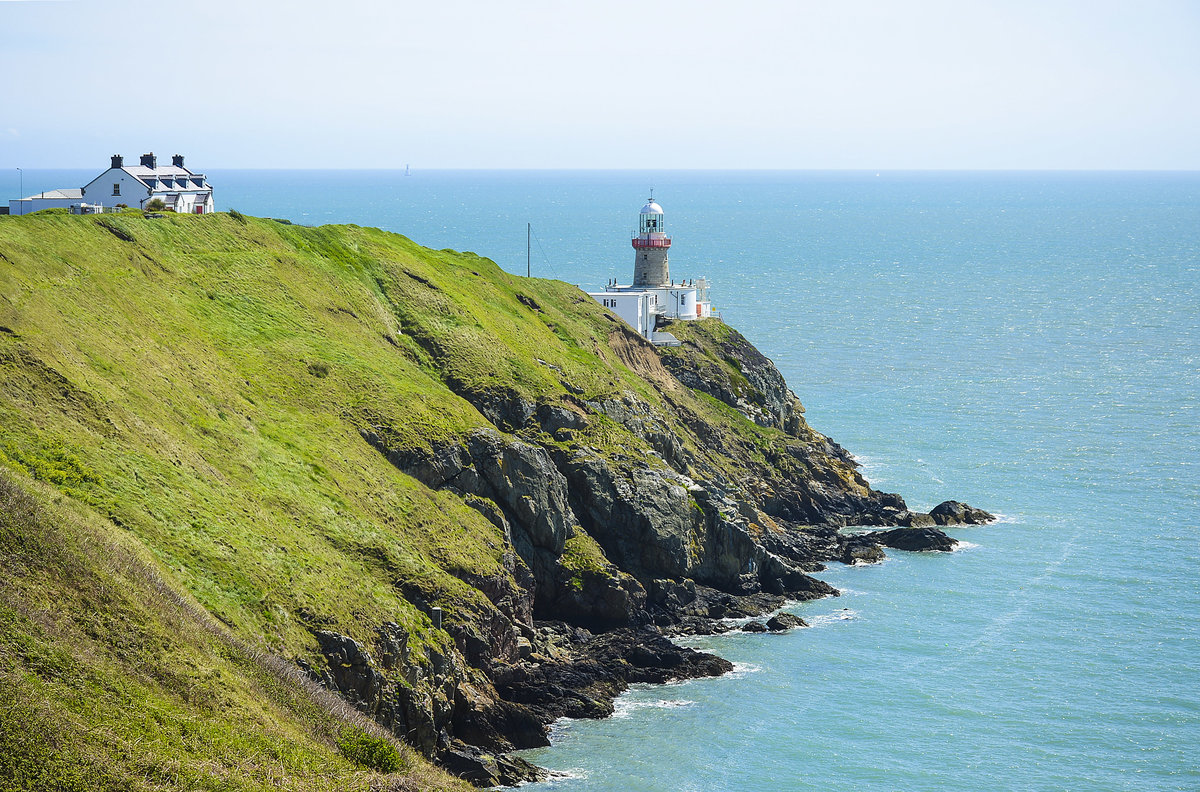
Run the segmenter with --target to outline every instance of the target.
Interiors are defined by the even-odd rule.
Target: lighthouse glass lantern
[[[639,216],[639,235],[645,235],[665,233],[665,227],[663,211],[660,205],[651,201],[643,207]]]

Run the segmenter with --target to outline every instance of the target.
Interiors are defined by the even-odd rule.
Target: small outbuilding
[[[78,188],[62,188],[43,192],[33,195],[9,201],[9,214],[16,215],[29,214],[43,209],[56,208],[69,208],[73,205],[81,203],[82,199],[82,190]]]

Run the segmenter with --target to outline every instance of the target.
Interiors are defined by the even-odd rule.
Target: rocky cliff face
[[[685,341],[680,349],[659,350],[617,328],[608,339],[614,353],[655,385],[663,400],[659,406],[632,390],[600,401],[567,397],[538,402],[510,392],[478,391],[447,382],[493,423],[461,439],[419,451],[391,448],[381,434],[365,428],[361,436],[400,470],[431,488],[455,493],[500,529],[512,551],[513,586],[496,581],[484,589],[497,610],[480,623],[450,627],[460,654],[399,666],[405,683],[388,682],[388,663],[375,663],[339,637],[318,634],[332,670],[317,677],[442,761],[482,785],[538,777],[536,768],[492,753],[546,744],[546,726],[557,717],[603,717],[611,712],[611,700],[631,682],[724,673],[725,661],[679,648],[663,639],[663,632],[713,632],[715,619],[768,612],[786,601],[836,595],[836,590],[806,574],[831,560],[849,563],[879,561],[883,544],[908,549],[948,549],[953,539],[902,533],[843,535],[837,528],[848,525],[921,526],[975,521],[977,511],[950,501],[930,516],[910,513],[900,496],[871,490],[848,451],[807,426],[801,404],[772,363],[736,331],[714,321],[672,328]],[[593,551],[582,559],[569,548],[581,540]],[[742,419],[770,433],[745,430]]]

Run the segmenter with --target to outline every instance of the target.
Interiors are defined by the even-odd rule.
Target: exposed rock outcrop
[[[937,528],[927,526],[916,528],[898,528],[869,534],[870,538],[886,546],[909,551],[950,551],[958,542]]]
[[[447,381],[495,426],[419,450],[389,447],[386,431],[364,427],[362,437],[398,468],[429,487],[454,492],[501,531],[511,551],[503,579],[464,578],[496,607],[450,619],[445,627],[457,649],[440,671],[420,677],[421,662],[404,661],[402,642],[392,641],[386,653],[399,675],[376,671],[367,652],[345,637],[317,634],[331,670],[314,674],[444,764],[483,785],[535,778],[536,771],[502,757],[506,751],[546,744],[547,725],[559,717],[604,717],[627,684],[725,673],[728,662],[674,645],[662,635],[781,631],[807,625],[786,613],[760,620],[790,600],[837,595],[836,589],[808,575],[828,562],[869,563],[883,559],[882,547],[948,550],[955,542],[934,526],[984,519],[987,514],[950,501],[929,514],[910,512],[900,496],[871,490],[848,451],[806,426],[801,405],[772,364],[737,333],[721,326],[717,333],[696,336],[672,355],[615,332],[609,340],[618,356],[659,388],[669,414],[632,391],[586,402],[573,396],[535,403],[509,391],[481,392]],[[784,439],[763,445],[696,411],[688,390],[700,391]],[[900,526],[890,531],[843,536],[840,525]]]
[[[772,617],[767,621],[766,625],[769,630],[773,632],[780,632],[800,627],[807,627],[809,624],[799,617],[788,613],[781,613]]]
[[[721,658],[678,646],[653,629],[617,629],[597,635],[563,624],[548,624],[542,630],[531,663],[497,669],[494,676],[496,688],[506,700],[523,703],[548,723],[561,717],[605,717],[612,714],[612,700],[632,683],[662,683],[671,680],[720,675],[732,670],[732,664]]]
[[[983,510],[975,508],[960,502],[951,500],[943,502],[931,510],[929,514],[936,524],[944,526],[949,525],[970,524],[975,525],[988,523],[996,520],[995,516]]]

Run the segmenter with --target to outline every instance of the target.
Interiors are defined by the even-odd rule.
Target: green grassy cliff
[[[804,563],[831,556],[829,525],[890,521],[904,503],[868,489],[845,452],[809,428],[775,368],[733,331],[711,320],[675,330],[685,346],[661,355],[573,285],[511,276],[476,254],[427,250],[398,235],[356,226],[310,228],[232,214],[71,216],[53,210],[0,221],[0,471],[5,513],[0,519],[0,657],[0,767],[29,788],[108,789],[362,789],[388,783],[451,788],[457,783],[422,764],[468,742],[502,750],[523,744],[504,724],[524,723],[520,705],[503,701],[491,683],[500,667],[520,663],[536,645],[535,620],[555,617],[598,629],[649,622],[668,582],[690,581],[734,593],[804,591]],[[406,770],[387,776],[354,761],[353,740],[383,740],[295,675],[298,667],[417,750],[396,754]],[[432,607],[446,610],[443,629],[433,627]]]

